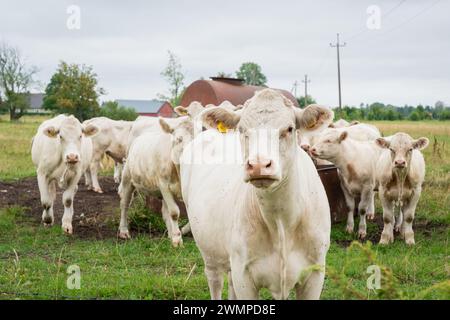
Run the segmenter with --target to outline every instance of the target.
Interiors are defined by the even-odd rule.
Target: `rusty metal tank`
[[[197,80],[187,87],[181,99],[180,105],[187,107],[191,102],[196,101],[200,102],[203,105],[211,104],[218,105],[224,101],[227,100],[234,105],[238,105],[242,104],[254,95],[255,91],[264,89],[265,87],[246,85],[244,84],[242,79],[217,77],[212,77],[211,80]],[[274,89],[279,91],[294,103],[294,105],[298,107],[298,103],[294,96],[288,91],[280,89]]]

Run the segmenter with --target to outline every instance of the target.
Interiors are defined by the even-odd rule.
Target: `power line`
[[[341,47],[345,47],[346,45],[345,41],[342,45],[339,41],[339,33],[337,33],[337,39],[336,44],[329,43],[331,47],[336,47],[337,51],[337,65],[338,77],[338,81],[339,101],[339,111],[341,114],[342,108],[341,87],[340,67],[340,53],[339,48]]]

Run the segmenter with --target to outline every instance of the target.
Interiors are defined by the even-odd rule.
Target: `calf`
[[[175,119],[159,119],[160,131],[146,131],[134,139],[129,149],[128,154],[119,188],[121,215],[119,230],[119,237],[125,239],[130,238],[127,219],[127,213],[134,190],[145,193],[151,193],[160,192],[163,198],[162,215],[168,230],[168,235],[175,247],[182,244],[182,239],[178,224],[179,210],[174,198],[181,198],[181,194],[179,178],[179,159],[184,146],[193,138],[193,124],[188,116]]]
[[[264,89],[256,94],[238,113],[221,107],[206,109],[200,116],[206,127],[215,127],[219,124],[236,131],[225,135],[213,129],[202,132],[188,145],[183,153],[181,164],[181,177],[182,191],[193,235],[204,261],[211,298],[221,299],[224,273],[228,273],[229,299],[257,299],[261,288],[268,288],[276,299],[286,299],[295,286],[297,298],[319,299],[323,285],[325,261],[330,239],[330,212],[325,190],[309,156],[298,147],[295,129],[313,130],[333,118],[331,109],[315,105],[302,109],[297,108],[279,92],[269,89]],[[240,159],[236,163],[229,159]]]
[[[364,141],[360,141],[350,138],[348,131],[337,129],[327,129],[326,133],[321,136],[311,149],[310,152],[313,156],[332,162],[339,169],[339,173],[341,184],[349,211],[347,221],[347,232],[352,233],[354,228],[354,212],[356,199],[360,198],[358,209],[360,220],[358,234],[359,238],[363,239],[366,235],[366,214],[371,220],[374,215],[374,189],[376,184],[375,175],[375,168],[378,155],[378,149],[373,142]]]
[[[103,193],[103,192],[99,184],[97,175],[100,165],[102,157],[106,154],[112,158],[115,162],[114,179],[116,183],[120,182],[123,160],[126,156],[127,144],[128,137],[133,123],[132,121],[118,121],[103,117],[99,117],[84,121],[83,125],[96,125],[99,129],[99,133],[92,138],[93,146],[93,157],[90,166],[90,172],[92,179],[92,186],[87,186],[97,193]]]
[[[420,198],[422,185],[425,175],[425,162],[422,154],[420,151],[428,146],[429,140],[424,137],[415,140],[405,133],[397,133],[389,138],[378,138],[375,143],[383,149],[377,165],[377,179],[379,183],[379,193],[383,209],[384,228],[380,240],[380,244],[388,244],[394,241],[394,236],[393,232],[395,219],[394,216],[395,207],[399,208],[395,229],[401,233],[405,240],[406,244],[411,245],[415,243],[412,226],[414,218],[416,206]]]
[[[52,225],[54,221],[53,205],[56,195],[56,183],[65,190],[63,194],[64,214],[62,220],[62,227],[65,233],[72,234],[73,200],[78,188],[78,183],[82,173],[87,170],[92,158],[92,141],[89,137],[93,136],[98,132],[98,128],[93,125],[82,125],[75,117],[71,116],[60,115],[52,119],[43,122],[39,127],[37,133],[33,139],[32,148],[32,160],[37,169],[37,177],[43,210],[42,219],[44,225]]]

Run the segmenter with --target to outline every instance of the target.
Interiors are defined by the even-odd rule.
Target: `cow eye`
[[[395,153],[395,150],[391,148],[388,149],[393,153]]]
[[[409,152],[412,152],[413,150],[413,148],[411,148],[410,147]]]

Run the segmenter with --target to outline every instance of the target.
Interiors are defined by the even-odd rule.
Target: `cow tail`
[[[285,230],[283,226],[282,221],[278,218],[276,222],[277,226],[279,239],[280,253],[280,283],[281,295],[281,299],[286,299],[289,297],[285,296],[284,297],[286,290],[287,266],[287,248]]]

